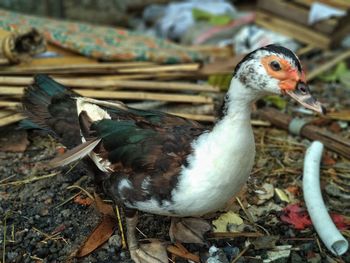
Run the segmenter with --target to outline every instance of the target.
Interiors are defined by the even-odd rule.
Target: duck
[[[30,122],[36,127],[52,133],[68,148],[67,152],[51,161],[52,166],[63,166],[82,158],[88,159],[94,168],[95,176],[100,178],[105,192],[116,204],[123,207],[126,223],[126,234],[128,247],[131,257],[136,263],[165,262],[143,248],[136,238],[135,231],[138,221],[138,211],[171,217],[177,225],[180,219],[189,220],[182,225],[190,229],[189,232],[202,234],[207,225],[201,221],[195,222],[187,219],[196,218],[222,209],[229,200],[238,193],[250,175],[255,160],[255,146],[253,130],[250,122],[253,102],[267,95],[275,94],[290,97],[305,107],[321,114],[325,111],[322,106],[311,94],[299,59],[292,51],[282,46],[272,44],[260,48],[246,55],[237,65],[233,71],[231,83],[225,97],[220,117],[211,129],[197,122],[184,118],[158,111],[134,109],[119,101],[106,101],[83,97],[44,74],[35,75],[33,83],[26,87],[22,101],[24,112]],[[171,235],[176,241],[176,233]]]

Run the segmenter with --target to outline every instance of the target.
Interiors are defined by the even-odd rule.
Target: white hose
[[[348,249],[348,242],[341,234],[334,224],[330,216],[329,215],[322,198],[320,184],[320,164],[323,148],[323,144],[315,140],[307,150],[304,162],[303,185],[303,190],[305,202],[313,224],[319,236],[327,248],[335,255],[343,255]]]

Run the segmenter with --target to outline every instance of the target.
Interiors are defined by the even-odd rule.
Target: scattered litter
[[[255,192],[257,195],[259,200],[257,202],[258,205],[260,205],[266,202],[266,201],[271,199],[274,195],[274,187],[273,185],[268,183],[264,183],[261,187],[260,189],[255,190]]]
[[[290,255],[292,246],[290,245],[284,245],[282,246],[276,246],[274,250],[272,251],[267,251],[267,256],[268,258],[263,260],[264,263],[274,262],[275,261],[279,259],[286,258],[288,258]]]
[[[288,196],[285,192],[284,190],[277,188],[275,188],[275,191],[276,195],[280,201],[287,202],[285,203],[290,203],[290,200]]]
[[[214,246],[212,246],[209,248],[209,252],[210,256],[207,260],[206,263],[229,263],[229,262],[224,251],[223,250],[218,248]]]
[[[256,49],[269,44],[278,44],[286,47],[294,51],[295,51],[301,46],[297,42],[290,38],[272,31],[264,29],[255,25],[249,25],[242,28],[233,38],[234,48],[236,54],[245,54],[250,52]]]
[[[328,5],[323,3],[315,2],[311,4],[311,11],[310,9],[308,24],[313,24],[320,21],[328,19],[332,17],[341,17],[345,15],[346,11]]]

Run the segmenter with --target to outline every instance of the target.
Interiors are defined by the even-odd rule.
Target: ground
[[[112,237],[89,255],[81,258],[71,257],[74,251],[83,245],[84,241],[99,223],[103,217],[95,207],[78,200],[77,196],[82,199],[86,198],[85,190],[91,194],[95,192],[103,198],[103,194],[96,188],[92,177],[87,175],[82,163],[59,170],[42,169],[42,163],[56,155],[60,150],[59,144],[48,135],[33,131],[27,132],[19,131],[13,126],[2,131],[2,138],[13,138],[19,146],[28,144],[25,150],[13,153],[3,150],[0,154],[0,253],[3,262],[131,262],[128,252],[121,248],[120,229],[116,226]],[[239,196],[240,205],[234,198],[229,208],[242,218],[244,223],[237,225],[230,223],[226,227],[229,232],[230,239],[220,234],[208,234],[206,245],[185,245],[189,251],[200,256],[203,262],[207,261],[209,248],[213,245],[219,248],[217,255],[217,262],[240,262],[262,262],[272,258],[271,253],[274,246],[289,251],[286,257],[278,259],[272,262],[350,262],[349,252],[341,257],[333,256],[319,240],[312,226],[302,226],[298,229],[282,219],[285,207],[292,204],[297,204],[304,207],[301,189],[301,177],[305,148],[311,143],[304,138],[289,135],[285,132],[272,127],[255,127],[254,131],[257,145],[257,155],[255,167],[245,189]],[[140,228],[139,239],[156,238],[169,241],[168,231],[170,223],[170,218],[146,214],[142,214],[138,228]],[[338,175],[349,174],[350,170],[349,160],[327,150],[322,171],[322,187],[326,186],[334,174]],[[329,106],[338,108],[339,100],[334,99],[339,91],[334,88],[320,93],[321,99]],[[340,127],[339,135],[348,138],[347,128]],[[282,189],[287,196],[287,201],[275,189]],[[345,107],[350,107],[345,95],[341,104]],[[347,215],[344,211],[338,210],[338,215]],[[175,262],[188,262],[183,259],[177,258]],[[330,211],[336,211],[337,207],[330,206]],[[220,213],[207,220],[217,219]],[[329,122],[327,127],[336,126]],[[343,232],[349,239],[349,232]],[[253,237],[248,237],[248,233],[253,233]],[[258,237],[257,233],[261,233],[262,237]]]

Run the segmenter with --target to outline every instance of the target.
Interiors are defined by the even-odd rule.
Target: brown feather
[[[91,140],[90,140],[83,143],[69,150],[63,154],[55,158],[48,163],[49,166],[54,168],[57,167],[63,166],[71,163],[86,156],[87,155],[96,147],[101,140],[100,138],[96,138]]]

